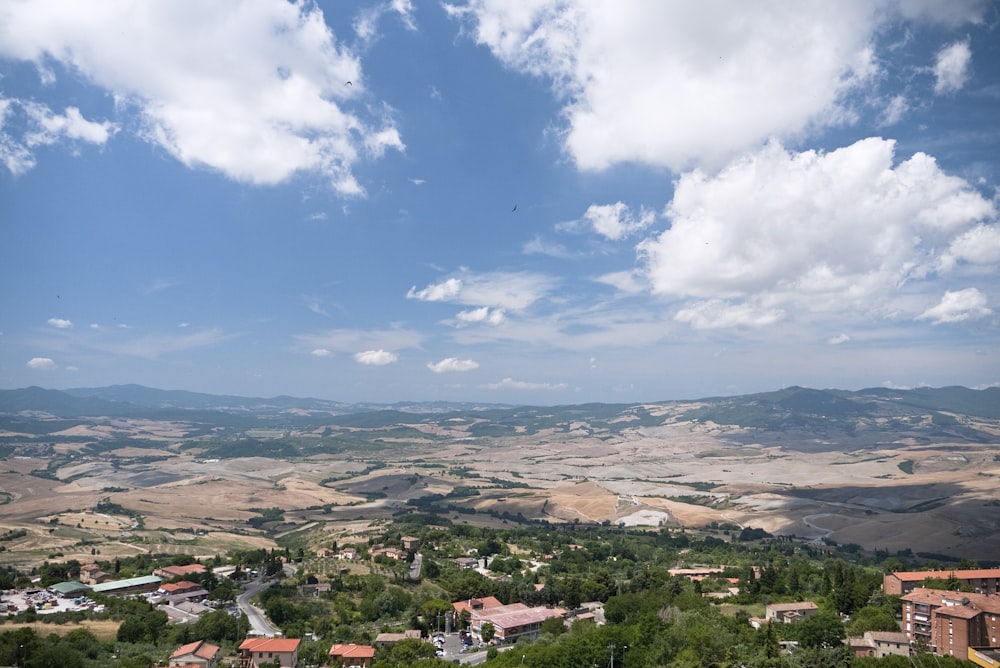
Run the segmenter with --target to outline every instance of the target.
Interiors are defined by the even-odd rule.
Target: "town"
[[[939,564],[904,570],[909,555],[861,555],[854,546],[817,546],[756,531],[629,530],[605,526],[491,530],[418,524],[428,518],[404,517],[367,541],[240,554],[201,561],[175,557],[142,573],[144,562],[49,563],[32,574],[5,572],[1,606],[7,611],[0,629],[0,653],[12,666],[44,665],[63,642],[43,631],[4,631],[5,625],[26,622],[62,629],[92,619],[114,620],[117,629],[111,642],[92,641],[120,666],[152,665],[253,668],[322,666],[380,668],[439,662],[475,665],[564,665],[551,657],[585,655],[588,662],[607,665],[615,648],[617,666],[681,665],[677,658],[688,657],[690,665],[814,665],[822,656],[845,665],[895,665],[893,657],[907,661],[964,662],[994,668],[1000,658],[1000,567],[946,567]]]

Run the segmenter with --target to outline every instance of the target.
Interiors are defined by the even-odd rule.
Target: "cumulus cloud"
[[[48,324],[59,329],[67,329],[72,328],[73,324],[70,320],[66,319],[58,318],[53,317],[48,320]]]
[[[449,357],[436,362],[428,363],[427,366],[430,370],[436,373],[459,372],[471,371],[479,367],[478,363],[472,360],[463,360],[453,357]]]
[[[479,323],[484,323],[496,326],[502,324],[506,318],[506,312],[502,309],[492,309],[486,306],[478,308],[459,312],[455,317],[459,322],[464,324]]]
[[[713,177],[699,171],[684,173],[677,182],[673,199],[664,211],[671,227],[639,245],[640,261],[653,294],[697,300],[678,311],[677,318],[698,327],[759,326],[777,321],[790,310],[817,313],[877,313],[901,285],[918,282],[960,263],[979,263],[978,271],[995,273],[998,242],[995,206],[961,179],[945,174],[931,157],[920,153],[894,165],[894,142],[872,137],[833,152],[788,152],[776,142],[735,162]]]
[[[933,70],[935,78],[934,90],[935,94],[946,94],[955,92],[961,89],[971,76],[969,72],[972,56],[970,43],[966,40],[951,44],[938,52]]]
[[[855,117],[849,101],[853,93],[868,90],[878,77],[878,59],[871,46],[884,23],[899,18],[900,3],[884,0],[880,2],[801,3],[757,2],[752,12],[736,12],[724,2],[660,3],[632,0],[604,3],[581,0],[539,0],[515,3],[498,0],[470,0],[445,6],[450,15],[463,22],[478,43],[487,47],[506,67],[548,80],[563,105],[564,147],[581,169],[599,169],[628,160],[681,170],[695,166],[718,167],[770,137],[797,138],[809,132],[851,121]],[[982,8],[957,2],[948,12],[908,10],[906,18],[959,24],[980,19]]]
[[[987,299],[977,288],[967,288],[956,291],[946,291],[938,304],[926,310],[917,317],[922,320],[929,320],[934,324],[956,323],[981,318],[991,314],[992,310],[987,307]]]
[[[485,389],[498,390],[510,389],[519,390],[529,390],[533,391],[540,390],[562,390],[568,387],[566,383],[560,383],[556,384],[522,381],[507,377],[496,383],[487,384],[480,386]]]
[[[27,362],[27,366],[32,369],[45,371],[57,369],[56,363],[51,358],[43,357],[34,357]]]
[[[36,162],[33,150],[39,146],[47,146],[62,142],[76,143],[84,142],[103,146],[118,127],[107,121],[99,122],[86,120],[78,108],[69,106],[63,114],[57,114],[47,106],[37,102],[0,97],[0,161],[14,175],[22,174],[33,168]],[[22,125],[20,133],[12,128],[16,116],[21,116]]]
[[[555,287],[556,281],[551,276],[528,272],[499,272],[480,274],[465,271],[458,277],[452,277],[419,290],[414,285],[407,293],[407,298],[431,302],[453,302],[466,305],[513,311],[524,310],[542,298]]]
[[[332,352],[327,349],[323,348],[316,348],[311,351],[310,354],[317,357],[328,357],[332,355]]]
[[[376,156],[387,148],[403,149],[401,138],[381,110],[369,121],[347,109],[352,97],[361,93],[344,81],[360,78],[360,59],[336,40],[317,5],[276,0],[218,5],[198,3],[108,1],[95,7],[64,0],[9,4],[0,27],[0,57],[33,62],[48,80],[56,76],[50,66],[57,63],[80,74],[113,95],[119,115],[137,112],[141,120],[128,126],[187,166],[211,168],[232,179],[253,184],[277,184],[302,171],[322,174],[342,195],[361,195],[364,191],[351,172],[363,151]],[[41,137],[68,136],[90,141],[99,141],[114,129],[109,124],[87,122],[75,108],[57,116],[39,107],[36,120],[46,129]],[[4,150],[5,163],[18,165],[18,156]]]
[[[829,345],[838,345],[849,342],[851,338],[847,333],[842,333],[831,337],[826,340]]]
[[[604,205],[590,205],[583,217],[589,222],[595,232],[612,241],[620,240],[650,226],[655,219],[655,213],[644,209],[640,210],[638,217],[634,216],[628,206],[619,201],[614,204]]]
[[[116,128],[112,123],[107,121],[101,122],[89,121],[85,119],[77,107],[68,107],[63,114],[56,114],[48,106],[34,102],[24,102],[23,106],[32,123],[33,128],[26,136],[26,141],[29,146],[54,144],[61,139],[79,140],[100,145],[104,145]]]
[[[376,366],[381,366],[393,363],[398,360],[398,354],[380,349],[378,350],[370,350],[359,352],[354,355],[354,360],[361,364]]]

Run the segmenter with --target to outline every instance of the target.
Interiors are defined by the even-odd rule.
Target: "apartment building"
[[[912,643],[927,643],[937,654],[966,658],[970,649],[989,649],[1000,648],[1000,595],[971,593],[917,588],[901,598],[902,628]]]

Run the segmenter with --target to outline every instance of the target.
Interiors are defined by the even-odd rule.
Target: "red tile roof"
[[[296,651],[301,639],[273,638],[247,638],[239,647],[240,650],[245,650],[253,652],[272,652],[291,653]]]
[[[375,653],[375,647],[368,645],[359,645],[351,643],[352,644],[334,644],[328,653],[332,657],[357,658],[373,658]]]
[[[212,659],[219,651],[220,647],[207,643],[202,640],[183,645],[176,650],[171,654],[170,659],[178,658],[182,656],[191,655],[206,659]]]
[[[953,576],[961,580],[992,578],[1000,578],[1000,568],[992,569],[965,569],[918,571],[906,572],[893,572],[892,575],[902,581],[912,582],[913,581],[919,582],[929,578],[940,579],[947,579]]]

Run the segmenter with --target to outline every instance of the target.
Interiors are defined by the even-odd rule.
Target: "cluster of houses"
[[[871,632],[845,640],[855,655],[881,657],[892,655],[909,656],[917,647],[971,661],[987,668],[1000,668],[1000,568],[935,571],[894,572],[884,575],[883,587],[885,594],[901,596],[900,630],[891,632]],[[50,588],[53,595],[69,598],[90,591],[114,595],[145,594],[156,597],[174,622],[190,621],[209,609],[200,603],[208,594],[196,580],[207,570],[202,564],[163,567],[146,576],[115,581],[94,563],[81,568],[80,582],[61,583]],[[507,644],[538,637],[543,623],[554,617],[569,621],[586,617],[604,623],[599,605],[573,611],[553,607],[504,604],[492,596],[453,602],[450,622],[461,621],[476,640],[482,642],[485,625],[493,627],[493,644]],[[239,646],[239,668],[252,668],[277,661],[282,668],[297,668],[299,639],[250,637]],[[374,645],[336,644],[330,650],[330,665],[366,668],[371,665],[377,648],[408,638],[420,638],[419,630],[395,634],[383,633],[376,638]],[[219,660],[219,648],[202,641],[180,646],[170,658],[170,667],[215,668]],[[750,620],[757,627],[767,623],[793,623],[818,613],[818,606],[812,601],[767,604],[764,618]],[[379,546],[370,553],[402,560],[419,547],[418,538],[403,537],[403,549]],[[721,576],[722,567],[671,570],[671,574],[696,580]],[[321,548],[316,556],[346,560],[358,559],[357,551],[352,546],[338,551]],[[961,591],[934,589],[921,586],[929,578],[950,582]],[[460,558],[455,561],[463,568],[482,568],[484,564],[480,559]],[[738,593],[737,580],[731,580],[729,591],[705,594],[723,596]]]

